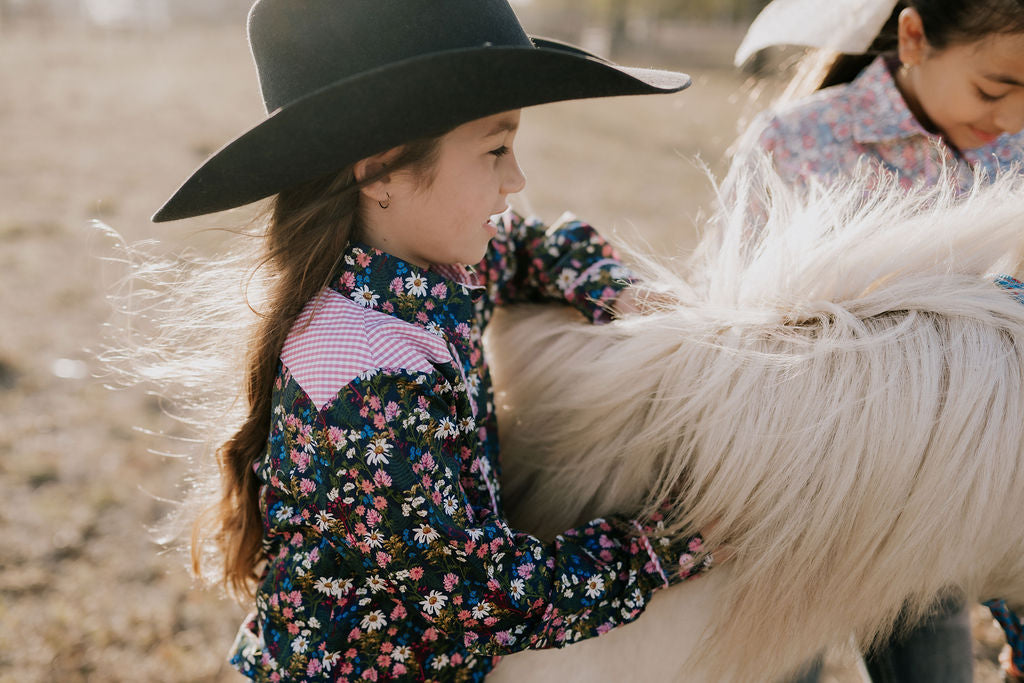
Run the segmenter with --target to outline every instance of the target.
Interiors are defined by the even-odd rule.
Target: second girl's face
[[[960,150],[974,149],[989,144],[1002,134],[1014,134],[1024,128],[1024,36],[1018,34],[991,35],[978,42],[952,46],[939,51],[926,48],[919,61],[903,73],[903,85],[909,85],[908,99],[919,117],[922,124],[940,134],[953,146]]]
[[[421,172],[396,172],[388,182],[388,191],[392,198],[387,209],[376,213],[380,221],[373,235],[376,244],[372,245],[419,266],[456,263],[475,264],[483,258],[490,240],[498,231],[488,218],[507,209],[507,195],[523,190],[525,178],[516,161],[513,145],[520,118],[520,111],[516,110],[465,123],[441,138],[436,160],[429,170]]]

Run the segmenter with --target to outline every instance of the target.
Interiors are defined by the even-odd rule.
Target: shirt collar
[[[426,270],[380,250],[357,242],[352,242],[345,251],[339,268],[330,285],[332,289],[366,307],[383,312],[444,337],[451,343],[465,342],[469,329],[468,325],[475,315],[474,302],[482,296],[484,290],[473,271],[460,264],[437,266]]]
[[[853,123],[853,138],[860,143],[876,143],[898,139],[904,139],[920,135],[938,140],[939,136],[927,132],[913,115],[898,88],[885,56],[879,56],[848,86],[853,95],[852,106],[861,114]]]

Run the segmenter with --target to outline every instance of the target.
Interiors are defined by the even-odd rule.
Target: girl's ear
[[[900,13],[898,21],[898,55],[902,65],[909,68],[920,64],[925,58],[930,47],[925,36],[922,18],[915,8],[906,8]]]
[[[401,153],[401,148],[394,148],[385,152],[357,161],[353,169],[356,182],[360,185],[360,193],[369,200],[378,201],[384,201],[387,195],[389,186],[391,182],[391,175],[388,170],[390,163]]]

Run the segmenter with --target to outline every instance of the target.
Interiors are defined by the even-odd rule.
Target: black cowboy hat
[[[155,222],[175,220],[237,207],[337,171],[351,163],[418,138],[439,135],[463,123],[508,110],[562,100],[681,91],[691,83],[686,74],[619,66],[568,44],[527,36],[506,0],[257,0],[249,13],[249,37],[268,117],[209,158],[152,217]]]

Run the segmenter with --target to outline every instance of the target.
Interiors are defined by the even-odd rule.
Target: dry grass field
[[[262,117],[242,29],[192,28],[172,33],[105,33],[20,25],[0,30],[0,244],[0,300],[6,323],[0,326],[0,586],[0,681],[73,683],[79,681],[238,681],[223,661],[243,609],[211,590],[200,590],[189,578],[180,555],[157,547],[149,531],[170,509],[164,500],[180,498],[184,462],[149,452],[167,445],[138,430],[181,431],[143,390],[113,392],[104,388],[94,356],[109,309],[104,296],[112,275],[100,260],[112,246],[88,221],[100,217],[130,240],[156,239],[170,252],[187,246],[208,250],[219,240],[199,228],[241,225],[249,214],[244,211],[183,223],[153,225],[147,218],[208,153]],[[608,231],[643,238],[662,253],[686,249],[694,240],[693,218],[708,201],[711,189],[694,159],[698,154],[719,174],[743,106],[740,78],[726,69],[694,71],[696,85],[690,92],[668,97],[565,104],[527,111],[519,151],[530,182],[520,204],[551,220],[568,208]],[[998,636],[979,613],[979,680],[992,680]]]

